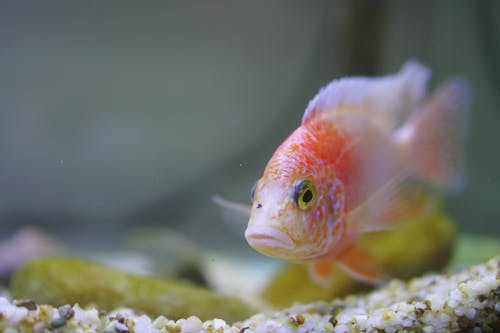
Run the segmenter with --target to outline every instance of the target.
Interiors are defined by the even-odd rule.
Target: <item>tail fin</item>
[[[442,86],[416,111],[412,126],[413,130],[412,146],[414,170],[418,178],[423,180],[440,189],[455,192],[459,191],[465,186],[464,157],[464,143],[466,135],[471,90],[468,82],[462,78],[455,78]]]

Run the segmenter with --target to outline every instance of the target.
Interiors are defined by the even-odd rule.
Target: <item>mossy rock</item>
[[[11,281],[11,293],[14,298],[21,299],[32,299],[38,303],[59,306],[66,304],[95,305],[104,310],[111,310],[121,307],[129,307],[145,313],[153,317],[162,315],[171,319],[185,318],[195,314],[204,321],[216,317],[231,322],[243,320],[256,312],[253,308],[240,300],[222,295],[206,289],[185,283],[129,274],[124,273],[90,261],[73,258],[47,257],[29,262],[15,273]]]

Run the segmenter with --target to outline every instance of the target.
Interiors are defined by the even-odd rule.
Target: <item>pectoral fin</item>
[[[239,203],[229,201],[217,195],[213,195],[215,196],[212,196],[212,200],[215,204],[224,209],[227,210],[238,212],[243,215],[247,218],[250,216],[251,208],[251,207],[252,206]]]
[[[309,265],[309,270],[311,279],[321,286],[327,287],[336,281],[332,281],[332,267],[336,264],[356,280],[364,282],[368,284],[379,284],[385,280],[385,276],[374,257],[367,251],[357,246],[353,246],[336,258],[332,260],[323,262],[316,263]]]
[[[423,188],[415,185],[410,185],[407,170],[402,170],[378,190],[359,206],[352,210],[349,215],[351,232],[359,234],[363,233],[390,230],[405,222],[419,217],[432,211],[437,204],[437,200],[427,191]]]
[[[251,206],[239,203],[232,202],[225,199],[219,196],[214,195],[212,198],[213,202],[222,209],[223,217],[223,221],[228,227],[231,230],[237,235],[242,235],[247,224],[250,216],[251,210]]]
[[[336,259],[339,266],[357,280],[372,284],[378,284],[384,281],[384,277],[385,277],[373,256],[365,250],[355,246],[353,246],[343,253]]]
[[[309,265],[309,270],[311,279],[321,286],[328,287],[332,283],[331,276],[332,267],[334,262],[330,261],[316,263]]]

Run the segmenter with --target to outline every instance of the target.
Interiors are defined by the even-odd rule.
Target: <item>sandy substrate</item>
[[[497,257],[482,265],[475,266],[456,274],[431,275],[406,282],[394,280],[383,287],[365,295],[353,296],[327,303],[323,302],[304,305],[298,305],[270,314],[258,314],[242,322],[229,324],[219,318],[203,322],[195,316],[174,321],[164,317],[153,318],[136,313],[129,309],[119,309],[109,314],[94,308],[81,309],[78,305],[67,305],[57,308],[47,305],[38,305],[31,301],[11,300],[7,297],[0,297],[0,330],[5,333],[24,332],[112,332],[120,333],[135,332],[147,333],[166,332],[174,333],[215,332],[251,333],[283,332],[414,332],[493,332],[500,331],[500,258]]]

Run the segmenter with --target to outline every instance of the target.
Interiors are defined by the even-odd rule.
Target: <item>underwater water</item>
[[[279,1],[275,2],[166,2],[144,5],[116,1],[73,4],[55,1],[47,3],[0,3],[0,178],[0,238],[6,241],[24,227],[35,227],[52,237],[44,246],[57,252],[62,248],[71,253],[113,253],[137,250],[158,255],[169,265],[171,259],[163,251],[188,262],[206,249],[271,262],[250,248],[244,238],[245,217],[227,215],[211,201],[213,195],[250,204],[250,191],[276,147],[298,126],[308,102],[320,88],[333,79],[351,75],[380,76],[396,72],[407,59],[417,59],[432,68],[431,88],[455,75],[465,75],[473,89],[466,150],[467,185],[464,191],[446,198],[446,211],[457,226],[459,234],[486,236],[494,243],[500,242],[500,153],[500,72],[499,68],[500,26],[493,18],[500,16],[499,3],[462,1],[382,2]],[[5,247],[10,254],[15,247]]]
[[[491,1],[295,1],[173,1],[138,3],[118,1],[70,3],[58,0],[46,2],[0,2],[0,331],[40,330],[110,332],[208,332],[383,331],[500,331],[500,199],[500,24],[500,3]],[[365,144],[367,159],[334,170],[352,180],[361,174],[366,186],[343,191],[324,169],[325,178],[312,173],[279,187],[272,176],[286,170],[309,170],[308,150],[324,152],[325,143],[347,142],[337,153],[351,157],[346,138],[317,140],[315,145],[283,145],[295,153],[308,146],[305,155],[285,154],[258,183],[274,151],[301,123],[305,108],[310,127],[322,130],[322,105],[336,102],[355,103],[363,92],[369,96],[360,108],[383,105],[383,110],[374,109],[373,122],[368,113],[334,115],[355,125],[346,132]],[[420,138],[423,149],[414,154],[419,177],[438,183],[430,171],[440,161],[454,161],[454,145],[431,155],[462,126],[466,125],[464,189],[455,193],[435,193],[425,186],[422,191],[397,192],[399,177],[389,178],[383,166],[400,166],[393,139]],[[376,189],[375,194],[352,210],[353,226],[367,232],[357,239],[346,237],[325,242],[321,230],[335,230],[341,223],[324,223],[326,214],[335,217],[345,207],[344,194],[362,197],[362,188]],[[259,208],[268,213],[288,201],[284,216],[313,216],[278,229],[259,225],[245,235],[251,201],[254,221]],[[393,136],[369,124],[385,125],[385,130],[403,122],[399,105],[420,103],[428,67],[432,71],[429,92],[446,83],[421,113],[404,114],[410,124]],[[352,76],[384,77],[394,73],[398,75],[370,86],[363,80],[337,87],[343,94],[326,89],[310,104],[315,95],[332,80]],[[469,114],[448,113],[467,98],[467,84],[455,77],[464,77],[472,89]],[[310,262],[312,266],[264,256],[249,246],[246,237],[257,251]],[[329,245],[334,262],[308,260],[324,254],[318,248]],[[335,198],[314,216],[309,205]],[[454,164],[447,163],[444,169],[453,170]],[[449,179],[438,172],[438,181]]]

